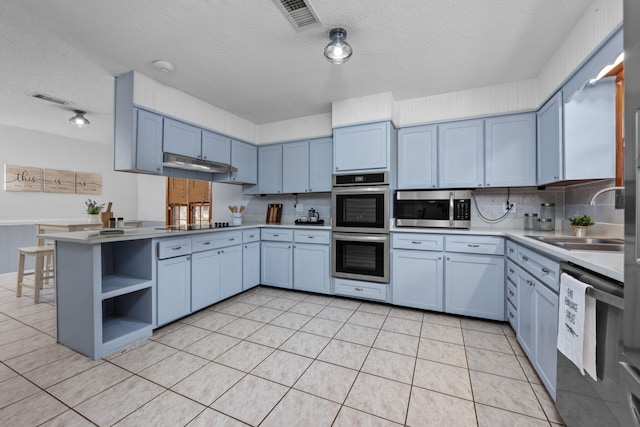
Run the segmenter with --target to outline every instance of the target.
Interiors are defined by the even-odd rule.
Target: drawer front
[[[191,254],[191,238],[189,237],[182,238],[164,239],[158,242],[158,259],[163,259],[186,255]]]
[[[254,229],[243,230],[242,235],[242,239],[243,243],[248,243],[258,241],[260,240],[260,229],[256,228]]]
[[[442,251],[444,248],[444,236],[440,235],[435,235],[416,233],[392,233],[392,247],[396,249],[410,249],[417,250],[438,251]]]
[[[451,235],[447,235],[445,241],[445,247],[447,252],[456,252],[471,253],[495,255],[504,255],[504,240],[502,237],[484,236]]]
[[[507,318],[511,326],[516,334],[518,333],[517,322],[518,317],[517,316],[517,309],[509,302],[507,302]]]
[[[360,282],[339,279],[335,279],[335,294],[359,298],[381,301],[387,301],[387,289],[388,285]]]
[[[294,230],[294,242],[301,243],[330,244],[330,231],[310,230]]]
[[[216,232],[193,236],[192,241],[193,252],[197,252],[221,248],[241,244],[242,242],[242,234],[238,231],[236,232]]]
[[[507,278],[511,280],[513,283],[517,283],[517,265],[512,261],[511,260],[507,260],[506,267],[506,272]]]
[[[507,239],[506,246],[506,253],[508,258],[513,260],[517,262],[517,252],[518,246],[514,241],[508,240]]]
[[[520,245],[518,247],[518,265],[546,284],[548,286],[557,293],[559,292],[559,285],[560,267],[558,263]]]
[[[261,231],[261,239],[271,241],[284,241],[291,242],[293,239],[293,230],[287,229],[278,229],[262,228]]]
[[[510,280],[507,280],[507,298],[510,303],[514,305],[513,306],[517,308],[517,287],[515,283]]]

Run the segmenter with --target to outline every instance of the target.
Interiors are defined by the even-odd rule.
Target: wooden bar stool
[[[43,282],[54,278],[54,269],[53,264],[45,261],[46,258],[53,259],[54,253],[54,247],[50,245],[18,248],[19,254],[17,285],[16,291],[19,298],[22,294],[22,287],[25,286],[34,289],[34,299],[35,303],[39,303],[40,295],[40,291],[43,287]],[[33,272],[25,272],[25,257],[28,256],[35,256],[35,267]],[[33,284],[28,283],[24,283],[24,276],[34,275],[34,280]]]

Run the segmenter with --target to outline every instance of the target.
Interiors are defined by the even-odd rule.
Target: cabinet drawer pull
[[[279,237],[279,234],[273,234],[273,237]]]
[[[250,237],[248,238],[252,238],[256,237],[252,234],[248,236]]]
[[[236,239],[234,238],[228,238],[228,241],[233,241]]]
[[[172,247],[172,250],[178,250],[182,249],[182,246],[175,246],[177,247]]]
[[[307,236],[308,239],[314,239],[314,236]]]
[[[359,292],[364,291],[364,289],[362,288],[357,287],[355,288],[354,289]]]
[[[541,272],[546,275],[547,274],[551,273],[550,272],[550,270],[546,268],[542,268]]]
[[[413,241],[410,243],[418,245],[422,244],[422,242],[418,241]]]
[[[476,248],[481,246],[478,244],[470,244],[466,245],[469,247]]]
[[[523,256],[521,257],[524,262],[525,260],[525,262],[529,260],[530,259],[526,256]]]
[[[202,242],[202,245],[206,245],[204,246],[209,245],[212,243],[209,241],[205,241],[207,242]]]

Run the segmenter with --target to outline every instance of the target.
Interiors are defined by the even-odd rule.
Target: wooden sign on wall
[[[102,178],[101,174],[95,173],[75,172],[75,192],[78,194],[83,194],[98,195],[102,194]]]
[[[44,192],[55,193],[74,193],[75,187],[74,172],[70,171],[53,169],[44,169]]]
[[[8,165],[4,164],[4,190],[7,191],[32,192],[40,192],[42,187],[41,168]]]

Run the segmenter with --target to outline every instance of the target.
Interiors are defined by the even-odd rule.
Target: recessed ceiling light
[[[174,65],[167,61],[161,60],[157,60],[152,63],[152,64],[156,70],[158,70],[164,72],[173,72],[175,69]]]

